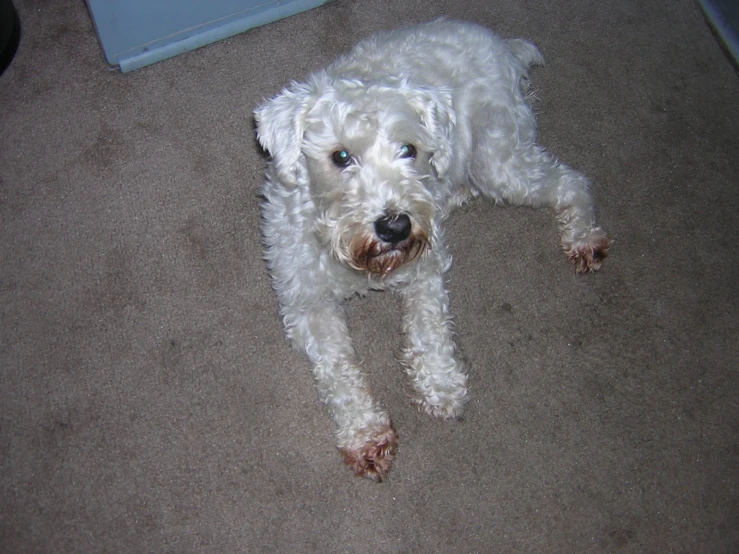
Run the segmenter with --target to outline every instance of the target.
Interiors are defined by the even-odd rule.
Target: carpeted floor
[[[16,0],[24,31],[17,57],[0,80],[0,549],[1,553],[321,553],[654,552],[739,552],[739,444],[737,292],[739,277],[739,78],[692,0],[621,1],[343,0],[126,75],[107,70],[82,0]],[[398,299],[380,293],[349,304],[350,326],[376,394],[390,412],[402,441],[391,478],[380,485],[354,478],[334,449],[329,418],[317,399],[307,362],[285,342],[260,250],[258,194],[265,158],[255,141],[251,109],[290,80],[324,65],[357,39],[374,31],[441,15],[475,21],[538,44],[548,64],[533,71],[542,144],[594,180],[600,220],[617,241],[601,273],[578,278],[559,250],[553,216],[545,211],[499,208],[480,202],[458,212],[447,224],[454,259],[450,287],[460,349],[470,365],[473,398],[463,422],[433,423],[409,406],[403,374],[392,357],[401,343]]]

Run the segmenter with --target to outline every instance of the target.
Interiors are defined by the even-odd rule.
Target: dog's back
[[[543,63],[543,58],[534,45],[522,39],[505,40],[487,28],[475,24],[441,18],[427,23],[410,27],[403,27],[374,35],[360,42],[350,51],[327,68],[329,75],[339,75],[343,78],[351,77],[363,81],[377,82],[378,76],[383,75],[387,81],[405,81],[417,85],[442,86],[447,87],[455,83],[461,86],[479,79],[481,75],[489,75],[499,82],[501,78],[509,77],[514,80],[525,74],[530,65]],[[511,75],[501,75],[512,68],[518,73]]]

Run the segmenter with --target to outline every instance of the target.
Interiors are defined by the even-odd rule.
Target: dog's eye
[[[417,149],[411,144],[404,144],[400,150],[400,158],[410,158],[415,159],[417,153]]]
[[[352,156],[346,149],[341,149],[336,151],[332,154],[331,158],[334,164],[339,167],[345,167],[349,165],[352,160]]]

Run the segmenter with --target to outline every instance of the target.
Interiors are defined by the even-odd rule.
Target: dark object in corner
[[[736,68],[739,69],[739,4],[734,0],[698,0],[706,18],[713,32],[721,42],[724,49],[728,54],[734,63]]]
[[[17,50],[20,40],[20,20],[11,0],[0,0],[0,76],[4,72],[11,62]]]

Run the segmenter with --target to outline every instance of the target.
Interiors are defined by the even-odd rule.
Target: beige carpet
[[[24,28],[18,56],[0,80],[0,553],[257,553],[739,552],[739,445],[737,293],[739,278],[739,79],[692,0],[553,1],[545,0],[343,0],[126,75],[107,70],[83,1],[15,0]],[[617,241],[601,273],[578,278],[559,250],[553,216],[546,212],[473,204],[449,220],[448,233],[455,260],[450,286],[459,345],[471,368],[472,400],[464,422],[434,423],[412,409],[394,354],[400,344],[398,299],[381,293],[350,303],[350,325],[377,396],[392,415],[402,441],[390,480],[379,485],[352,477],[334,449],[329,418],[317,399],[307,362],[286,344],[260,251],[258,193],[265,160],[255,140],[251,109],[291,79],[303,77],[372,31],[445,15],[486,24],[507,37],[527,37],[539,46],[548,64],[533,71],[543,145],[593,178],[601,222]]]

